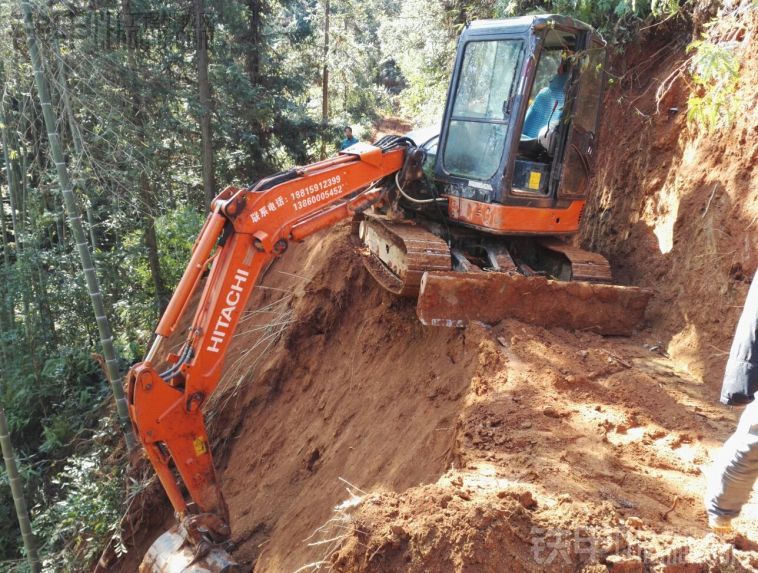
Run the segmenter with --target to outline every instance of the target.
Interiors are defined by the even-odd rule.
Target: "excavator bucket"
[[[228,553],[219,547],[213,547],[197,548],[188,542],[183,527],[179,525],[162,534],[151,546],[145,556],[139,568],[139,573],[237,573],[241,570]]]
[[[462,327],[473,321],[492,324],[507,318],[513,318],[543,327],[555,327],[596,332],[603,335],[630,335],[641,323],[652,292],[641,288],[576,281],[558,281],[536,276],[491,272],[464,273],[449,271],[433,271],[424,273],[420,284],[417,313],[423,324],[433,326]]]

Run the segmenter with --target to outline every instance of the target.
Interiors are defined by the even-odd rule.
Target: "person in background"
[[[729,534],[732,530],[731,521],[738,515],[750,496],[758,474],[758,402],[754,395],[758,389],[758,272],[756,272],[750,287],[745,305],[738,323],[726,367],[721,395],[721,402],[728,405],[747,405],[740,418],[736,431],[724,444],[707,473],[707,486],[705,502],[709,525],[713,531],[719,534]]]
[[[344,128],[344,134],[345,138],[341,141],[339,149],[341,151],[359,142],[357,138],[354,137],[352,129],[349,125]]]

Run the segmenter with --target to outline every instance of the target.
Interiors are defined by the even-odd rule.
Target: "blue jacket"
[[[343,139],[340,144],[340,151],[345,149],[359,142],[359,140],[354,136],[350,138]]]
[[[565,85],[569,75],[567,72],[553,77],[545,88],[541,89],[527,111],[521,137],[523,139],[536,139],[539,135],[541,130],[549,124],[553,125],[557,124],[561,117],[565,101]]]

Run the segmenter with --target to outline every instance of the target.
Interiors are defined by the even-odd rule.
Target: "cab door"
[[[589,190],[590,177],[594,171],[599,120],[605,77],[604,71],[606,60],[606,51],[604,45],[592,39],[587,49],[577,55],[578,79],[572,99],[570,124],[562,155],[563,159],[557,198],[573,199],[586,197]]]

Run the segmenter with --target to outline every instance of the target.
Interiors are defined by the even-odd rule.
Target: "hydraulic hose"
[[[415,198],[407,194],[400,184],[399,179],[400,172],[398,171],[395,175],[395,183],[398,190],[404,198],[416,204],[430,204],[441,201],[447,201],[447,199],[441,198],[437,198],[421,199]]]

